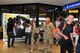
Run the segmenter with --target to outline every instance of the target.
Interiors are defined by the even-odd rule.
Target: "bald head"
[[[48,16],[46,19],[46,23],[50,23],[50,18]]]

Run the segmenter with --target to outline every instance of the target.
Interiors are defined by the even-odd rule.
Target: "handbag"
[[[55,44],[61,43],[60,42],[62,38],[62,37],[59,33],[58,35],[57,28],[53,29],[53,33],[52,31],[53,34],[52,34],[54,38],[56,38],[56,40],[54,41],[54,45]],[[65,30],[66,24],[65,22],[61,31],[63,33],[64,28]]]

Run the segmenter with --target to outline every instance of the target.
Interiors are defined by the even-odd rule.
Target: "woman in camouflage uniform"
[[[39,50],[39,38],[40,40],[39,28],[37,27],[36,26],[34,21],[33,20],[32,27],[32,31],[31,44],[31,48],[30,52],[33,52],[34,47],[34,43],[36,43]]]

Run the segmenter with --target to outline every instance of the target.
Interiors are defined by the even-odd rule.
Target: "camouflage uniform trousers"
[[[52,51],[53,41],[53,37],[51,35],[45,36],[48,34],[44,34],[43,40],[44,44],[44,50],[47,51],[48,46],[47,48],[48,44],[49,44],[50,48],[50,51]]]
[[[40,40],[41,36],[39,34],[37,40],[34,39],[34,36],[31,37],[31,48],[33,51],[34,47],[35,42],[37,46],[39,49],[40,44]]]

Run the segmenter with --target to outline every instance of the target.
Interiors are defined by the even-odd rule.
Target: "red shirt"
[[[79,31],[78,27],[76,28],[75,29],[75,33],[78,34],[80,33],[77,31]]]

